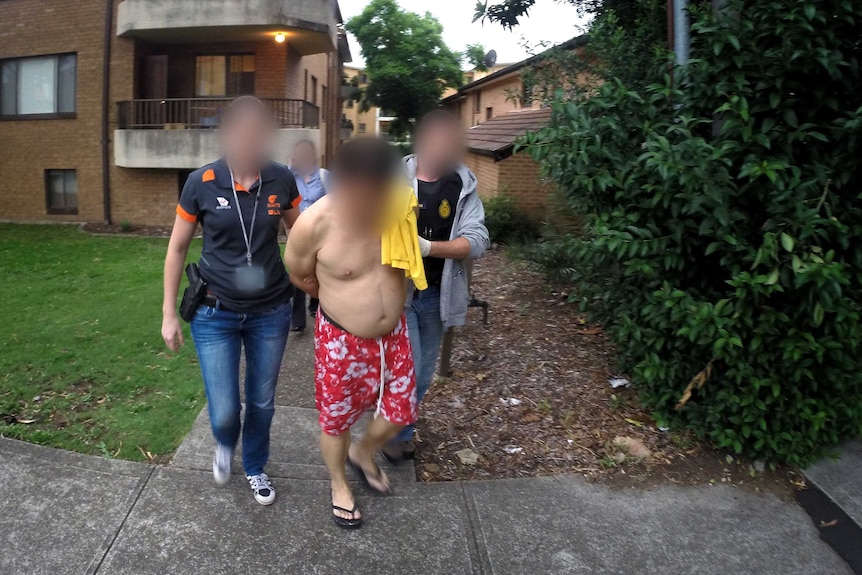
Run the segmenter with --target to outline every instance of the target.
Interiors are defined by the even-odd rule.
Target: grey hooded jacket
[[[489,235],[484,223],[485,215],[482,203],[477,192],[477,178],[464,164],[460,164],[456,170],[463,183],[462,188],[456,208],[450,240],[460,237],[466,238],[470,243],[469,260],[481,257],[490,245]],[[469,291],[465,261],[446,259],[444,266],[441,287],[440,313],[444,328],[459,326],[465,324],[469,298]],[[418,184],[416,176],[416,160],[414,155],[409,155],[403,159],[409,184],[418,192]],[[412,298],[412,289],[407,300],[408,306]]]

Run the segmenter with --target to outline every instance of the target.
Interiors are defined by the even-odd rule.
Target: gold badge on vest
[[[443,199],[438,208],[438,212],[441,218],[446,219],[451,215],[451,207],[449,201],[445,199]]]

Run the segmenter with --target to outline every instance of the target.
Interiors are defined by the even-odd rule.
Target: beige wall
[[[354,127],[350,138],[375,135],[375,130],[377,118],[377,107],[372,107],[364,112],[360,111],[360,102],[353,102],[352,107],[348,107],[348,103],[345,99],[342,106],[342,113],[346,119],[352,121]],[[345,67],[344,74],[348,83],[355,77],[363,73],[363,71],[355,68]],[[364,124],[366,129],[364,133],[360,131],[360,124]],[[365,84],[361,84],[360,87],[365,87]]]

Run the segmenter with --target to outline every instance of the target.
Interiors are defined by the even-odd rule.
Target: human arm
[[[190,244],[197,226],[197,221],[191,222],[177,214],[168,247],[164,267],[162,336],[166,346],[175,353],[184,342],[181,325],[177,313],[177,300],[183,269]]]
[[[307,211],[294,221],[285,247],[284,260],[292,283],[312,297],[317,297],[319,287],[315,275],[317,256],[317,248],[315,239],[314,212]]]
[[[298,207],[294,207],[282,211],[282,220],[284,224],[285,230],[289,232],[292,228],[300,214],[300,211]]]

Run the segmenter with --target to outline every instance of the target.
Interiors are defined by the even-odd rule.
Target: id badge
[[[236,276],[235,280],[237,289],[242,292],[251,293],[262,291],[265,286],[265,276],[264,269],[259,266],[243,266],[236,269]]]

